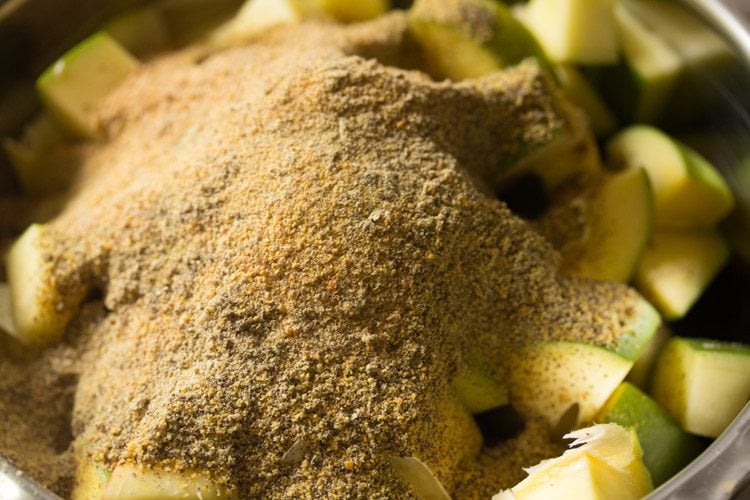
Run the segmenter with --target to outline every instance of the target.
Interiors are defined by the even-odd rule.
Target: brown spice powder
[[[83,281],[102,295],[84,305],[61,342],[33,361],[0,361],[0,412],[4,417],[0,451],[58,493],[69,494],[74,454],[93,458],[111,468],[124,461],[206,471],[240,489],[243,498],[409,497],[409,489],[394,477],[385,459],[391,455],[415,455],[427,462],[451,453],[433,435],[438,405],[462,353],[470,353],[502,371],[502,360],[510,348],[549,338],[584,338],[603,344],[612,342],[634,293],[622,286],[557,278],[558,255],[483,186],[503,157],[516,151],[521,143],[545,142],[547,132],[561,121],[538,67],[528,64],[467,83],[434,82],[421,73],[390,67],[360,54],[408,67],[404,16],[397,13],[375,23],[344,28],[319,23],[275,30],[246,47],[228,50],[195,63],[195,49],[163,57],[147,65],[108,98],[99,117],[111,140],[89,150],[69,204],[51,226],[60,243],[54,253],[59,282]],[[457,466],[446,484],[455,483],[458,497],[483,497],[520,480],[519,465],[529,465],[556,451],[532,422],[525,436]],[[284,459],[294,444],[304,457],[296,467]]]

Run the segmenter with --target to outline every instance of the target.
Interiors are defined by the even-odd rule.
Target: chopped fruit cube
[[[740,412],[750,397],[750,346],[710,340],[673,337],[658,358],[651,389],[652,396],[690,433],[713,438],[718,437]]]
[[[511,402],[522,414],[544,416],[553,428],[572,403],[579,403],[578,423],[590,422],[595,415],[628,373],[642,347],[653,335],[659,323],[658,313],[645,301],[633,306],[637,310],[631,323],[623,328],[622,343],[620,353],[597,346],[571,342],[547,342],[527,347],[511,355],[507,373]]]
[[[437,22],[415,19],[410,22],[410,29],[423,48],[424,54],[429,72],[439,78],[448,78],[455,81],[471,78],[475,78],[500,69],[502,63],[498,61],[492,52],[485,49],[454,27],[443,25]]]
[[[738,194],[736,207],[725,222],[724,229],[734,251],[744,263],[750,265],[750,152],[745,151],[744,139],[740,139],[739,148],[742,153],[742,157],[740,161],[730,167],[736,182],[735,189]],[[724,154],[727,149],[724,145],[723,141],[717,140],[715,147]]]
[[[345,22],[350,22],[363,21],[375,18],[385,13],[389,8],[390,0],[315,0],[322,11],[340,21]]]
[[[642,167],[647,171],[654,190],[654,210],[655,224],[657,228],[690,228],[711,227],[728,214],[733,206],[733,196],[728,186],[716,169],[696,152],[657,129],[649,126],[633,126],[623,131],[610,141],[607,147],[608,160],[612,166],[622,168]]]
[[[101,500],[107,483],[112,474],[101,465],[90,460],[83,460],[77,464],[75,475],[75,482],[71,496],[71,500]]]
[[[698,455],[703,449],[702,443],[696,438],[684,432],[676,421],[658,404],[634,386],[626,382],[619,386],[598,414],[596,421],[607,423],[615,423],[625,427],[632,427],[636,432],[643,451],[643,459],[655,486],[660,485],[678,472]]]
[[[55,150],[70,140],[50,114],[42,113],[33,121],[27,125],[20,140],[6,138],[3,144],[10,160],[17,180],[24,192],[31,194],[45,194],[61,190],[68,185],[72,176],[69,168],[65,168],[64,162],[56,161]]]
[[[201,43],[225,22],[235,16],[243,4],[243,0],[160,0],[154,4],[158,9],[167,28],[171,41],[175,46],[180,47],[196,42]]]
[[[36,353],[18,340],[11,332],[15,331],[11,312],[10,295],[10,291],[8,285],[4,283],[0,283],[0,356],[7,359],[18,360],[26,360],[35,357]]]
[[[343,22],[363,21],[377,17],[386,11],[389,6],[389,0],[247,0],[237,14],[214,31],[211,36],[211,42],[216,46],[222,47],[240,44],[252,37],[274,26],[301,22],[308,17],[323,16],[328,16]]]
[[[116,467],[105,487],[102,500],[164,500],[190,498],[205,500],[229,500],[237,498],[236,492],[220,485],[204,474],[192,472],[173,472],[164,470],[141,467],[133,464],[124,464]]]
[[[670,97],[658,121],[675,125],[689,123],[716,100],[716,87],[721,86],[721,82],[728,82],[735,68],[739,65],[733,50],[725,39],[708,27],[706,23],[681,4],[668,0],[622,0],[622,5],[650,30],[658,35],[680,58],[683,69]],[[690,106],[686,106],[685,102],[690,102]]]
[[[239,44],[251,37],[265,30],[278,25],[301,22],[309,10],[307,3],[299,0],[248,0],[242,6],[238,13],[231,19],[218,28],[210,37],[213,44],[221,47]]]
[[[488,373],[488,369],[477,360],[464,358],[457,373],[452,380],[451,384],[460,401],[470,413],[477,414],[508,404],[508,389],[500,384]]]
[[[424,453],[415,453],[435,474],[448,491],[453,489],[456,476],[455,471],[457,466],[463,461],[470,458],[475,458],[479,453],[482,446],[482,437],[480,429],[471,415],[464,407],[453,391],[449,390],[447,394],[438,403],[433,419],[432,435],[434,436],[434,443],[424,443],[425,449]]]
[[[543,415],[551,426],[555,426],[564,412],[572,404],[577,402],[580,406],[579,422],[590,421],[631,368],[632,362],[615,353],[599,347],[585,344],[568,342],[550,342],[526,348],[513,356],[509,364],[508,377],[511,403],[524,415]]]
[[[676,85],[684,69],[684,64],[679,55],[662,38],[621,5],[615,6],[615,16],[623,53],[623,58],[619,65],[605,70],[601,88],[610,105],[624,122],[654,122],[658,120]]]
[[[684,316],[728,260],[729,250],[725,239],[714,229],[704,231],[678,232],[658,231],[654,233],[637,269],[634,280],[637,287],[660,311],[667,320],[679,319]]]
[[[422,47],[429,71],[435,76],[457,80],[476,77],[516,64],[529,57],[535,57],[541,65],[550,69],[548,59],[536,40],[522,23],[517,20],[506,6],[495,0],[461,0],[457,2],[444,2],[440,0],[418,0],[410,10],[410,30]]]
[[[598,146],[589,126],[586,116],[582,111],[569,106],[565,106],[565,111],[567,115],[567,126],[561,129],[555,138],[546,145],[520,159],[511,171],[511,174],[517,172],[528,172],[537,175],[549,191],[553,191],[572,178],[581,176],[596,175],[602,171],[602,164]]]
[[[616,33],[613,9],[615,4],[614,0],[530,0],[521,11],[520,16],[541,43],[547,53],[554,61],[593,65],[600,64],[611,64],[617,62],[619,45]]]
[[[563,270],[567,274],[595,279],[629,282],[647,245],[651,231],[652,219],[652,196],[650,183],[647,174],[641,169],[631,169],[618,173],[604,174],[594,181],[597,185],[588,193],[579,199],[585,206],[585,227],[584,236],[578,243],[566,245],[561,251],[564,259]]]
[[[649,474],[642,460],[642,452],[635,433],[615,424],[601,424],[569,433],[565,438],[576,438],[569,449],[557,458],[545,460],[533,467],[526,469],[529,476],[510,490],[505,490],[494,496],[492,500],[545,500],[549,498],[579,500],[635,500],[649,493],[653,488]]]
[[[397,476],[410,485],[416,497],[420,499],[439,500],[450,500],[450,496],[445,489],[432,472],[429,467],[414,457],[390,457],[389,462]]]
[[[14,328],[13,334],[24,343],[31,345],[44,345],[59,339],[78,305],[85,296],[85,290],[81,287],[71,287],[63,294],[57,287],[54,274],[54,263],[48,259],[47,253],[50,242],[46,227],[42,225],[34,224],[13,244],[6,257],[6,266],[10,291]]]
[[[37,89],[42,100],[52,114],[70,133],[83,138],[96,138],[99,133],[94,117],[98,102],[116,87],[138,66],[138,62],[110,36],[103,31],[86,39],[67,52],[44,72],[37,81]]]
[[[605,136],[613,132],[617,126],[617,120],[607,105],[592,86],[575,66],[567,64],[558,64],[555,68],[555,72],[565,95],[571,102],[583,110],[594,133],[598,136]]]
[[[13,322],[11,307],[10,291],[9,286],[5,283],[0,283],[0,330],[9,333],[15,330]]]

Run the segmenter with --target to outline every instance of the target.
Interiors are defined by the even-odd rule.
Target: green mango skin
[[[675,420],[656,402],[632,384],[624,382],[616,390],[602,409],[597,420],[606,423],[616,423],[623,426],[635,428],[643,451],[644,462],[651,475],[655,487],[665,482],[682,469],[703,451],[704,446],[701,440],[683,431]]]

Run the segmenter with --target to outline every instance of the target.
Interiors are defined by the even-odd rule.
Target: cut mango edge
[[[612,393],[625,378],[642,351],[654,335],[661,322],[661,317],[651,304],[641,297],[636,297],[632,307],[632,313],[623,324],[616,344],[606,347],[571,341],[549,341],[525,347],[511,354],[506,369],[506,377],[512,405],[526,416],[541,416],[554,428],[566,410],[574,403],[579,404],[578,425],[590,422]]]
[[[641,259],[634,277],[635,286],[660,312],[666,321],[670,321],[683,318],[728,261],[730,254],[729,246],[724,237],[716,230],[698,230],[694,231],[655,231]]]
[[[696,438],[686,433],[664,408],[642,391],[628,382],[623,382],[613,394],[596,417],[596,422],[613,423],[634,429],[638,436],[643,452],[643,459],[655,485],[661,484],[673,476],[697,456],[703,449],[702,443]]]
[[[213,31],[209,36],[209,44],[216,48],[223,48],[242,44],[258,34],[276,26],[301,22],[307,14],[305,3],[298,0],[248,0],[241,7],[237,14]]]
[[[139,66],[139,62],[106,32],[98,32],[85,39],[67,52],[44,71],[36,82],[37,91],[46,108],[71,135],[84,139],[97,139],[102,135],[94,118],[94,114],[100,100],[117,87],[133,71]]]
[[[13,169],[17,180],[24,193],[31,194],[48,194],[60,191],[65,188],[70,181],[69,172],[59,168],[54,164],[54,151],[58,148],[74,141],[62,128],[50,113],[42,112],[27,124],[18,140],[7,137],[3,140],[3,146]]]
[[[464,0],[460,2],[448,3],[441,0],[417,0],[409,11],[409,27],[413,36],[422,47],[429,71],[436,78],[448,78],[455,81],[478,77],[519,63],[528,58],[534,58],[553,80],[557,78],[548,57],[536,39],[524,24],[515,17],[510,9],[500,2],[480,0]],[[483,21],[477,24],[471,13],[477,14]]]
[[[156,5],[148,5],[132,8],[121,13],[108,20],[101,29],[107,33],[129,52],[140,58],[151,55],[159,51],[169,49],[172,45],[171,37],[162,12]]]
[[[452,389],[465,408],[472,414],[477,414],[508,404],[509,400],[508,389],[494,378],[487,367],[474,358],[464,356],[457,372],[451,381]]]
[[[449,492],[454,488],[455,473],[457,468],[463,461],[474,459],[479,455],[483,442],[482,434],[475,420],[459,399],[451,386],[435,406],[431,436],[434,443],[441,443],[437,449],[430,443],[425,443],[425,448],[414,455],[424,462]]]
[[[605,137],[618,129],[618,122],[613,112],[591,84],[576,66],[569,64],[557,64],[554,69],[565,95],[571,103],[583,110],[592,129],[597,137]]]
[[[616,33],[614,14],[615,0],[591,0],[584,2],[573,0],[531,0],[518,11],[519,16],[534,34],[553,61],[560,62],[592,65],[616,63],[618,58],[619,40]]]
[[[418,499],[440,500],[450,500],[450,496],[443,486],[429,467],[421,461],[415,457],[390,457],[389,462],[396,476],[409,485]]]
[[[87,459],[77,460],[73,489],[71,495],[71,500],[101,500],[104,493],[105,487],[111,476],[111,472],[102,465],[92,460]]]
[[[639,498],[653,490],[651,479],[642,459],[643,454],[637,436],[634,431],[615,424],[598,424],[569,433],[564,438],[573,440],[569,448],[560,456],[542,461],[537,465],[527,468],[528,477],[509,490],[504,490],[494,496],[492,500],[541,500],[558,497],[566,492],[574,492],[574,498],[608,498],[613,496]]]
[[[712,227],[727,215],[734,205],[733,195],[726,182],[713,165],[695,151],[655,127],[644,125],[634,125],[623,130],[607,143],[607,156],[609,164],[615,168],[633,168],[640,167],[646,170],[653,186],[654,198],[654,224],[657,229],[706,229]]]
[[[389,0],[315,0],[319,9],[340,22],[360,22],[374,19],[386,13],[391,6]]]
[[[577,244],[568,246],[562,251],[564,259],[564,271],[569,274],[592,279],[616,281],[627,283],[633,275],[648,243],[652,227],[653,210],[652,191],[648,176],[643,169],[635,168],[619,172],[601,174],[598,180],[600,184],[593,194],[587,199],[587,237]]]
[[[239,498],[237,491],[226,487],[213,480],[208,474],[194,471],[176,472],[156,467],[149,468],[133,464],[121,464],[114,469],[103,490],[102,500],[132,500],[155,499],[166,500],[188,498],[199,498],[203,500],[234,500]]]
[[[647,343],[638,357],[626,378],[628,382],[643,390],[647,390],[649,384],[651,380],[656,361],[661,351],[672,336],[672,333],[666,325],[662,324],[658,328],[651,340]]]
[[[48,258],[48,253],[52,240],[45,225],[32,224],[11,247],[6,256],[11,315],[13,319],[13,331],[9,332],[24,344],[37,347],[48,345],[58,340],[63,334],[67,324],[73,316],[77,307],[85,296],[86,291],[82,286],[69,290],[64,294],[59,291],[55,276],[54,265]]]
[[[663,350],[657,362],[650,393],[681,425],[688,432],[705,437],[716,438],[726,429],[745,406],[750,396],[750,346],[742,344],[703,339],[673,337]]]
[[[341,22],[357,22],[373,19],[385,13],[390,6],[390,2],[385,0],[248,0],[241,7],[237,14],[213,31],[209,36],[209,44],[215,48],[223,48],[242,44],[269,29],[282,25],[299,23],[312,18],[331,18]]]

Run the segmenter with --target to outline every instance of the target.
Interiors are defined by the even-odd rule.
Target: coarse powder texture
[[[449,394],[449,381],[464,354],[483,360],[502,376],[502,360],[512,348],[549,338],[586,340],[604,345],[613,343],[637,296],[624,286],[559,278],[559,257],[545,241],[497,200],[484,184],[505,156],[544,143],[564,119],[539,67],[531,63],[466,83],[434,82],[421,73],[382,64],[411,64],[403,14],[393,14],[373,23],[344,28],[322,22],[277,29],[245,46],[196,59],[196,49],[166,55],[144,66],[104,102],[98,119],[109,141],[88,146],[69,203],[49,227],[55,239],[56,282],[62,287],[84,285],[93,292],[69,326],[64,341],[33,360],[0,362],[0,413],[5,417],[0,452],[63,496],[69,494],[74,460],[95,460],[110,469],[122,462],[204,471],[237,489],[241,498],[409,498],[411,490],[390,471],[389,456],[415,456],[434,467],[443,483],[460,498],[486,497],[524,477],[521,469],[559,451],[532,419],[524,435],[476,457],[461,457],[447,444],[456,430],[439,410]],[[302,460],[288,461],[291,446]]]

